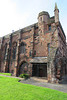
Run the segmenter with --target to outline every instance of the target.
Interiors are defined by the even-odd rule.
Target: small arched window
[[[51,29],[51,25],[48,26],[50,32]]]
[[[22,42],[20,46],[20,53],[25,53],[26,51],[25,47],[26,45],[26,44]]]
[[[31,58],[32,54],[32,50],[30,50],[29,55]]]
[[[40,17],[40,21],[42,21],[42,17]]]

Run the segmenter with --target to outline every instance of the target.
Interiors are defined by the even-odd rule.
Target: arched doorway
[[[28,69],[28,63],[24,61],[23,61],[19,67],[19,75],[25,73],[27,73]]]

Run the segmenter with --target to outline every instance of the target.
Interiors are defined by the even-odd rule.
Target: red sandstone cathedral
[[[15,76],[19,76],[21,74],[26,73],[30,75],[31,77],[35,76],[36,77],[43,77],[47,79],[49,83],[50,82],[59,82],[59,80],[62,80],[62,77],[67,74],[67,61],[66,44],[66,37],[60,22],[59,19],[59,11],[56,4],[55,5],[54,16],[50,17],[49,13],[45,11],[40,12],[38,15],[38,22],[34,24],[27,27],[21,29],[17,31],[0,38],[0,72],[11,73]]]

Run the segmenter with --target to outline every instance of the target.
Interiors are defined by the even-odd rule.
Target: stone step
[[[43,78],[39,77],[31,77],[32,79],[40,82],[48,82],[47,78],[41,77]]]

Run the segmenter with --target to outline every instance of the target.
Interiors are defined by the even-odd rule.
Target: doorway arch
[[[24,61],[20,64],[19,69],[19,75],[25,73],[27,73],[28,69],[28,63],[25,61]]]

